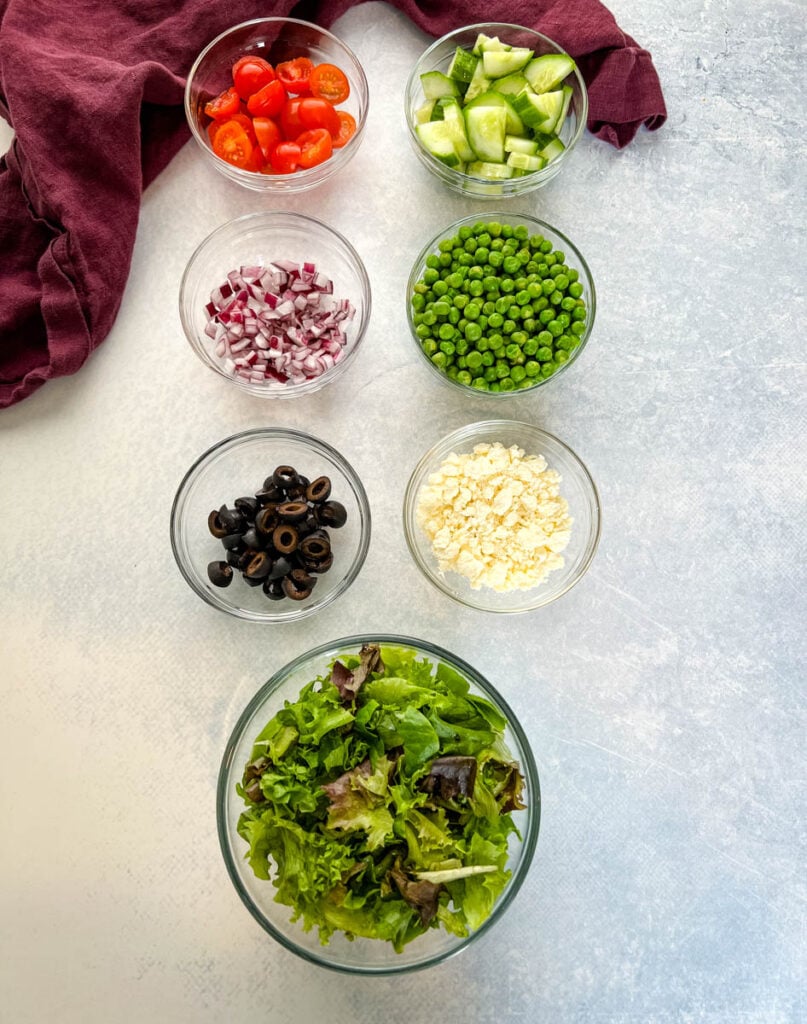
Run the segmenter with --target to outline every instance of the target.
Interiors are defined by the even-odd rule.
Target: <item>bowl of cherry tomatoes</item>
[[[292,18],[265,18],[242,23],[217,36],[198,56],[188,75],[185,94],[185,113],[193,135],[205,156],[220,173],[248,189],[271,193],[292,193],[307,190],[339,171],[353,156],[362,140],[368,109],[367,79],[354,53],[334,35],[317,25]]]

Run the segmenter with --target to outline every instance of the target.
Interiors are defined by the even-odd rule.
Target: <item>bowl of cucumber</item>
[[[447,186],[463,194],[500,198],[520,195],[543,186],[560,172],[585,128],[589,102],[584,81],[573,59],[548,37],[527,28],[505,23],[482,23],[461,28],[440,38],[423,53],[410,74],[405,93],[405,110],[410,139],[418,159]]]

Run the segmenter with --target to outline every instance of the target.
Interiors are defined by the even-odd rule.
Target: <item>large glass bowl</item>
[[[597,489],[584,463],[566,444],[556,437],[528,423],[502,420],[494,420],[471,424],[456,430],[439,441],[423,455],[410,477],[404,497],[403,522],[406,540],[416,565],[432,584],[449,597],[463,605],[494,613],[519,613],[534,610],[559,598],[574,586],[588,570],[597,548],[600,535],[600,504]],[[564,566],[549,573],[541,583],[529,589],[500,592],[488,587],[473,589],[468,578],[455,571],[442,571],[428,536],[418,523],[417,506],[421,489],[451,453],[463,454],[472,452],[477,444],[498,442],[505,447],[518,446],[528,455],[543,455],[550,469],[558,470],[561,478],[560,493],[567,501],[573,521],[569,543],[563,552]]]
[[[407,318],[411,336],[425,365],[440,381],[465,394],[487,398],[494,402],[524,395],[555,380],[579,358],[591,335],[595,321],[597,301],[594,281],[587,263],[581,252],[567,236],[551,225],[530,215],[511,213],[500,209],[461,218],[443,229],[426,244],[415,260],[408,279],[406,293]],[[553,250],[563,252],[568,266],[577,270],[583,290],[581,298],[585,302],[587,313],[584,332],[564,362],[548,377],[525,378],[525,384],[516,390],[496,392],[481,390],[455,380],[435,365],[425,351],[416,331],[412,301],[415,286],[423,276],[428,256],[438,253],[439,243],[444,239],[454,237],[463,227],[490,222],[526,227],[531,235],[541,235],[552,244]]]
[[[222,439],[196,459],[181,481],[171,509],[170,530],[172,549],[181,574],[194,592],[212,607],[242,619],[270,624],[299,620],[328,605],[344,593],[358,575],[367,554],[371,531],[370,509],[364,488],[354,469],[342,455],[325,442],[300,431],[282,428],[257,428]],[[290,465],[312,481],[323,474],[332,480],[332,498],[345,506],[348,519],[341,528],[330,530],[333,564],[329,571],[318,576],[310,596],[301,601],[286,599],[277,602],[269,600],[260,586],[248,587],[237,570],[228,588],[215,587],[208,578],[207,567],[211,561],[224,560],[226,553],[221,542],[213,537],[208,528],[208,515],[223,504],[231,508],[237,497],[254,495],[277,466]]]
[[[179,308],[182,326],[193,351],[206,366],[243,391],[258,397],[288,399],[316,392],[338,378],[353,362],[364,337],[371,313],[371,292],[367,272],[357,252],[344,236],[316,219],[292,212],[267,211],[247,214],[225,223],[209,234],[190,257],[180,285]],[[311,262],[333,282],[333,298],[348,299],[356,310],[351,320],[344,321],[346,340],[342,358],[319,376],[297,382],[266,379],[257,383],[228,372],[224,360],[216,354],[215,341],[204,331],[210,319],[206,308],[214,289],[226,282],[228,273],[241,267],[266,266],[278,258],[298,263]]]
[[[281,195],[305,191],[323,182],[342,169],[352,158],[362,141],[368,110],[368,87],[365,74],[356,56],[349,47],[327,30],[311,23],[291,18],[264,18],[239,24],[219,35],[200,53],[189,72],[185,93],[185,114],[193,136],[205,157],[216,170],[241,186],[269,195]],[[204,113],[206,103],[232,85],[232,66],[241,56],[257,54],[273,65],[299,57],[308,57],[316,64],[324,62],[334,64],[344,72],[350,84],[350,97],[338,107],[353,115],[357,126],[354,136],[327,160],[311,168],[288,174],[264,174],[235,167],[216,155],[211,147],[207,130],[210,120]]]
[[[536,765],[523,729],[502,696],[482,675],[456,655],[428,642],[404,636],[373,634],[345,638],[317,646],[281,669],[260,689],[241,715],[226,746],[219,774],[217,798],[217,816],[219,839],[227,869],[240,898],[261,927],[290,951],[314,963],[352,974],[401,974],[436,964],[467,947],[496,923],[518,893],[530,866],[538,837],[540,814],[540,791]],[[525,780],[524,809],[512,813],[521,838],[511,834],[508,867],[512,875],[486,922],[464,939],[440,929],[431,929],[396,953],[387,941],[358,937],[350,941],[341,931],[334,934],[326,946],[321,945],[315,928],[306,933],[299,922],[290,922],[291,908],[274,901],[275,888],[271,882],[256,877],[244,857],[248,847],[237,831],[238,818],[246,806],[235,788],[250,757],[254,742],[270,718],[289,700],[294,701],[303,686],[325,672],[330,662],[347,654],[357,654],[365,642],[410,648],[435,664],[442,662],[466,678],[472,692],[487,698],[507,720],[504,739]]]
[[[425,102],[420,79],[421,74],[434,71],[446,73],[457,48],[472,49],[479,33],[497,37],[513,46],[531,48],[537,57],[547,54],[565,54],[564,50],[549,38],[531,29],[507,23],[494,22],[476,24],[458,29],[438,39],[421,56],[410,73],[405,92],[405,114],[410,142],[420,162],[446,185],[456,192],[477,197],[504,198],[522,195],[546,185],[565,167],[585,127],[588,113],[587,88],[577,67],[565,82],[573,89],[569,115],[563,124],[560,136],[565,148],[563,153],[540,170],[521,177],[492,181],[471,176],[448,166],[425,149],[416,132],[416,112]]]

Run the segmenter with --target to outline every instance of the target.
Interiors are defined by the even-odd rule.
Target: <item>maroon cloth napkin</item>
[[[115,0],[114,4],[85,0],[0,0],[0,111],[16,132],[11,149],[0,162],[0,408],[22,400],[51,378],[75,372],[107,335],[116,316],[128,275],[143,188],[157,176],[190,136],[182,112],[184,78],[197,54],[215,35],[240,22],[257,17],[294,15],[327,26],[360,0],[278,0],[261,4],[251,0]],[[619,148],[629,143],[642,123],[652,130],[664,124],[666,112],[659,81],[649,53],[619,29],[610,12],[596,0],[464,0],[450,4],[424,0],[393,0],[420,28],[436,37],[467,24],[499,20],[536,28],[563,46],[577,61],[589,87],[589,130]]]

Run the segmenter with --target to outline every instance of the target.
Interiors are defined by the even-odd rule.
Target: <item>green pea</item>
[[[459,320],[461,315],[459,309],[452,305],[449,311],[448,318],[449,323],[456,325]]]
[[[509,319],[504,322],[502,326],[502,333],[507,336],[512,334],[516,329],[516,324],[513,320]]]
[[[442,252],[446,252],[450,253],[454,246],[454,239],[442,239],[438,244],[438,249]]]
[[[548,254],[552,252],[552,244],[548,240],[544,240],[541,244],[539,248],[541,253]]]
[[[470,237],[465,240],[464,247],[465,251],[470,254],[474,253],[477,247],[477,242],[474,237]]]
[[[512,334],[511,339],[512,343],[521,346],[529,339],[526,333],[522,331],[517,331]]]
[[[502,267],[506,274],[513,274],[517,273],[520,267],[520,261],[514,256],[510,255],[504,258]]]
[[[555,279],[555,283],[558,290],[562,292],[567,290],[570,283],[567,274],[563,273],[559,273]]]
[[[448,286],[454,289],[458,289],[462,286],[463,280],[463,275],[458,272],[454,272],[445,279]]]
[[[451,379],[456,380],[459,372],[457,367],[453,365],[449,365],[446,370],[446,375]]]
[[[439,350],[449,357],[453,356],[455,353],[455,347],[451,341],[442,341],[439,346]]]
[[[490,384],[495,382],[498,386],[498,379],[495,367],[485,367],[483,375],[485,380],[487,380]]]
[[[482,365],[486,367],[492,366],[495,361],[493,353],[489,350],[482,353]]]
[[[485,301],[482,306],[482,314],[489,318],[490,316],[495,314],[495,307],[493,301]]]
[[[504,392],[508,392],[512,391],[516,389],[516,384],[510,376],[507,376],[499,381],[500,390]]]
[[[547,347],[539,347],[536,353],[536,359],[543,364],[552,359],[553,354],[551,348]]]
[[[581,321],[585,320],[586,316],[586,312],[585,308],[581,306],[577,306],[571,311],[571,315],[572,321]]]
[[[438,333],[439,338],[444,341],[449,341],[454,337],[455,329],[452,325],[445,323],[440,326]]]
[[[541,371],[541,375],[546,378],[556,371],[557,367],[557,364],[553,362],[546,362],[542,364]]]
[[[513,280],[508,278],[501,280],[500,289],[504,294],[509,294],[513,292],[515,287]]]
[[[545,325],[555,318],[555,314],[553,310],[549,308],[545,308],[539,315],[539,322],[543,325]]]
[[[500,251],[490,251],[488,257],[488,265],[494,268],[497,268],[501,266],[503,262],[503,257]]]
[[[559,351],[555,353],[554,360],[560,365],[569,360],[569,354],[565,351]]]
[[[437,269],[439,265],[439,260],[437,254],[431,254],[426,258],[425,263],[426,267],[434,269]]]
[[[515,344],[510,344],[505,348],[506,358],[512,362],[518,359],[522,354],[519,345]]]
[[[512,238],[513,234],[513,229],[511,225],[503,224],[501,231],[501,236],[506,239]]]
[[[569,296],[563,298],[561,305],[561,309],[569,313],[575,306],[575,299]]]
[[[463,252],[458,258],[458,262],[461,267],[468,268],[473,265],[473,256],[467,252]]]
[[[579,271],[573,268],[567,269],[567,275],[571,282],[577,282],[579,278]]]
[[[539,345],[538,341],[534,338],[529,338],[522,347],[525,356],[534,356],[538,349]]]
[[[436,269],[427,269],[423,275],[423,281],[428,285],[432,285],[439,279],[439,275]]]
[[[416,329],[415,332],[418,337],[422,339],[427,339],[431,337],[431,330],[428,326],[424,324],[419,324]]]
[[[470,226],[461,226],[458,232],[459,239],[464,241],[471,237],[472,233]]]
[[[482,391],[487,391],[489,387],[488,382],[482,377],[475,377],[472,383],[472,387]]]
[[[480,243],[475,253],[475,260],[477,264],[481,266],[486,264],[490,253],[490,251],[487,246]]]
[[[502,225],[498,222],[489,222],[487,225],[487,231],[492,237],[497,238],[502,234]]]
[[[449,303],[442,301],[437,301],[432,307],[432,311],[436,317],[443,317],[447,316],[450,309]]]
[[[524,369],[527,377],[531,379],[540,375],[540,364],[532,359],[526,362]]]
[[[563,332],[563,325],[557,320],[551,320],[547,325],[547,331],[555,337],[559,337]]]
[[[439,257],[439,265],[443,268],[447,268],[451,267],[452,261],[452,257],[450,253],[442,253]]]
[[[538,325],[534,317],[531,317],[523,319],[522,326],[525,332],[530,335],[535,333],[536,329]]]
[[[583,287],[578,281],[573,281],[569,286],[568,290],[570,296],[576,299],[580,298],[583,293]]]
[[[570,317],[568,313],[564,312],[557,315],[558,322],[561,323],[564,329],[568,327],[570,323]]]
[[[468,293],[474,297],[478,297],[482,295],[484,291],[484,287],[481,281],[477,280],[471,280],[468,284]]]
[[[477,369],[483,365],[483,353],[476,351],[470,351],[466,358],[467,364],[470,369]]]
[[[585,332],[585,324],[581,321],[576,321],[571,324],[570,329],[571,332],[578,337],[583,335]]]
[[[512,367],[510,375],[512,380],[517,383],[525,379],[526,373],[524,366],[517,365]]]
[[[495,381],[490,384],[489,389],[490,393],[499,393],[501,389],[499,385],[498,381]]]
[[[414,310],[419,311],[423,309],[425,305],[425,300],[422,294],[416,293],[412,296],[411,303]]]
[[[501,380],[509,376],[510,368],[509,364],[504,361],[497,361],[495,365],[497,378]]]
[[[453,298],[453,304],[457,309],[462,310],[466,306],[470,299],[464,294],[460,293]]]
[[[472,381],[472,377],[470,373],[466,370],[460,370],[457,374],[457,382],[466,386],[470,385]]]
[[[440,369],[444,369],[446,366],[448,361],[446,355],[440,351],[436,351],[431,357],[431,361]]]
[[[482,329],[478,324],[471,322],[466,327],[464,333],[467,340],[471,343],[478,341],[482,336]]]
[[[443,280],[438,280],[433,284],[432,289],[435,295],[440,296],[445,295],[448,290],[447,284]]]
[[[427,356],[431,356],[436,353],[438,349],[437,342],[432,339],[427,339],[422,342],[422,346],[423,350]]]

